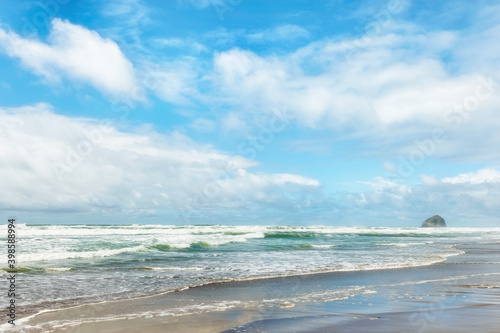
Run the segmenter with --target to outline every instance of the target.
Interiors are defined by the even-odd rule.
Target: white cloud
[[[224,130],[229,131],[234,131],[242,133],[248,133],[249,129],[247,125],[237,114],[233,113],[229,113],[222,121],[222,126]]]
[[[287,54],[262,55],[245,49],[235,48],[215,54],[213,80],[218,101],[222,100],[241,112],[254,115],[274,113],[278,110],[286,110],[294,115],[299,124],[314,129],[331,129],[336,135],[362,139],[369,142],[367,149],[385,151],[390,155],[403,153],[413,148],[414,140],[428,138],[433,129],[444,130],[448,141],[437,148],[434,156],[464,159],[488,155],[500,161],[500,154],[492,148],[500,142],[500,135],[491,129],[500,125],[496,112],[500,106],[498,59],[493,57],[484,60],[480,57],[462,55],[463,43],[477,45],[457,32],[441,31],[427,33],[417,26],[399,25],[389,21],[385,30],[376,35],[350,39],[327,39],[315,42]],[[494,48],[491,43],[487,46],[481,45],[477,50]],[[493,135],[487,138],[480,134],[490,131]],[[449,156],[453,151],[461,151],[461,155]],[[454,54],[443,60],[442,54]],[[483,83],[489,80],[493,83],[488,87]],[[482,144],[478,145],[477,140],[482,137]],[[459,54],[461,63],[456,63]]]
[[[116,42],[126,51],[129,56],[142,54],[148,49],[142,43],[146,39],[143,35],[144,27],[153,23],[150,17],[151,9],[141,0],[111,0],[100,3],[100,13],[107,24],[99,24],[99,32],[104,34]]]
[[[282,95],[287,87],[282,87],[288,77],[286,65],[276,59],[264,59],[251,52],[238,49],[233,49],[229,51],[216,54],[214,61],[215,80],[215,84],[220,90],[235,106],[245,108],[241,111],[251,111],[262,106],[266,106],[265,112],[279,102],[283,102],[284,96]]]
[[[199,79],[199,72],[196,67],[196,63],[189,59],[181,60],[173,62],[164,62],[153,64],[149,64],[144,67],[144,83],[147,88],[163,100],[170,103],[184,106],[188,105],[192,105],[195,100],[201,96],[198,91]]]
[[[354,121],[358,122],[362,119],[381,124],[389,124],[412,121],[416,118],[436,117],[468,93],[476,82],[472,76],[454,76],[447,73],[444,64],[433,59],[432,55],[416,54],[410,49],[434,43],[433,38],[442,39],[441,35],[423,37],[406,38],[392,34],[374,37],[368,46],[360,47],[342,42],[327,41],[314,43],[285,57],[270,56],[262,57],[250,51],[235,49],[217,54],[214,60],[215,70],[223,93],[244,98],[244,102],[253,107],[255,101],[259,101],[262,110],[268,110],[280,105],[292,110],[308,125],[312,127],[322,126],[335,127]],[[309,74],[311,67],[316,74]]]
[[[319,181],[297,175],[289,174],[277,174],[270,177],[267,175],[265,176],[270,182],[281,185],[282,184],[292,184],[316,187],[320,185]]]
[[[267,42],[289,41],[299,39],[309,38],[310,34],[307,30],[299,26],[295,25],[285,24],[287,25],[282,25],[262,31],[257,32],[248,34],[247,33],[246,37],[249,41],[258,43]]]
[[[482,169],[475,172],[466,173],[440,179],[432,175],[421,175],[422,183],[410,187],[381,178],[377,178],[375,182],[366,182],[372,186],[372,190],[361,193],[345,195],[342,199],[350,209],[364,210],[368,215],[371,210],[381,214],[385,211],[399,217],[413,217],[417,221],[436,214],[444,216],[450,226],[462,226],[491,225],[498,224],[500,211],[500,171],[493,169]]]
[[[163,46],[182,49],[184,52],[188,49],[192,50],[197,53],[208,51],[207,47],[197,41],[192,39],[170,38],[161,38],[154,40],[155,45]]]
[[[0,109],[0,139],[1,145],[0,160],[9,163],[0,163],[1,186],[0,193],[0,209],[7,211],[40,211],[51,212],[64,211],[101,213],[138,214],[142,211],[163,211],[189,212],[210,209],[238,208],[255,209],[264,203],[276,209],[308,204],[301,201],[302,193],[310,195],[319,185],[318,181],[297,175],[283,174],[253,173],[249,170],[257,164],[253,161],[239,156],[222,153],[206,145],[197,144],[179,133],[164,135],[145,129],[132,132],[124,132],[93,119],[67,117],[53,113],[49,105],[41,104],[33,106]]]
[[[189,128],[190,127],[197,131],[202,132],[212,132],[216,129],[216,125],[214,121],[204,118],[198,118],[193,121],[193,122],[189,124]]]
[[[49,82],[58,82],[63,78],[78,82],[83,82],[91,85],[103,92],[114,97],[128,97],[139,98],[133,65],[124,55],[116,43],[109,39],[102,38],[96,32],[57,18],[52,21],[51,28],[47,43],[22,37],[12,32],[6,31],[0,28],[0,44],[8,55],[20,59],[24,67],[42,77]]]
[[[442,179],[442,183],[459,184],[472,184],[495,183],[500,183],[500,171],[493,169],[482,169],[475,172],[460,174],[454,177],[446,177]]]
[[[149,11],[147,7],[142,4],[141,0],[121,0],[117,1],[115,0],[113,1],[108,1],[102,4],[101,11],[104,16],[109,17],[119,18],[122,20],[128,20],[128,25],[136,25],[140,23],[145,21],[149,21],[148,17]]]

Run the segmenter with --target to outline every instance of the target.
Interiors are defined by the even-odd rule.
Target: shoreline
[[[170,292],[138,298],[83,305],[56,311],[52,310],[22,319],[25,323],[26,332],[80,332],[104,330],[108,332],[131,332],[138,329],[146,329],[152,332],[162,332],[166,330],[178,332],[240,332],[235,327],[256,331],[257,326],[271,326],[296,327],[299,323],[306,329],[298,332],[314,332],[318,320],[338,329],[354,325],[361,328],[365,319],[370,321],[369,328],[373,330],[373,320],[383,318],[393,318],[390,322],[395,322],[397,310],[407,309],[399,317],[427,311],[423,308],[409,313],[407,308],[418,308],[418,303],[439,304],[441,298],[431,293],[426,294],[427,300],[399,302],[404,306],[400,309],[391,308],[387,298],[392,289],[427,289],[421,287],[435,284],[443,286],[442,293],[451,292],[458,287],[449,281],[467,282],[468,276],[455,274],[463,272],[464,264],[471,266],[471,260],[481,263],[483,274],[500,274],[500,265],[493,271],[489,272],[491,259],[486,254],[499,250],[500,244],[460,244],[457,249],[466,250],[463,254],[446,258],[443,262],[423,266],[373,270],[339,271],[280,277],[213,283],[176,292]],[[482,275],[475,269],[469,269],[471,277]],[[458,302],[456,298],[452,303],[456,306],[467,306],[466,302]],[[414,323],[422,322],[421,318],[415,318]],[[190,310],[196,313],[184,314]],[[379,311],[375,311],[374,304]]]
[[[338,271],[369,270],[427,265],[436,262],[457,251],[451,249],[451,245],[485,233],[481,228],[457,228],[429,230],[420,228],[311,226],[233,226],[229,227],[211,226],[201,227],[185,225],[174,228],[155,225],[144,228],[137,225],[131,229],[120,225],[110,228],[73,226],[47,226],[43,228],[23,227],[24,238],[31,246],[22,251],[21,261],[27,272],[21,275],[24,280],[23,297],[19,299],[19,319],[48,310],[58,310],[71,307],[108,301],[158,295],[187,287],[195,287],[209,283],[275,278],[286,276],[320,274]],[[500,230],[492,230],[492,238],[500,238]],[[54,246],[54,251],[44,245],[45,240]],[[182,243],[183,249],[174,247]]]
[[[437,259],[417,265],[406,264],[400,265],[395,265],[387,267],[350,269],[325,269],[312,272],[295,273],[284,275],[271,275],[253,276],[242,278],[223,279],[214,281],[207,282],[202,284],[187,286],[172,290],[168,290],[152,294],[148,294],[131,298],[125,298],[90,302],[82,304],[71,305],[67,307],[45,309],[38,312],[31,313],[17,321],[21,323],[44,313],[64,311],[89,306],[104,304],[110,304],[121,302],[133,301],[155,297],[158,297],[169,294],[182,292],[189,289],[203,288],[208,286],[217,285],[230,285],[234,283],[242,283],[258,281],[263,281],[263,283],[277,279],[284,279],[302,277],[308,277],[318,275],[324,275],[341,273],[364,272],[391,270],[396,270],[410,268],[416,268],[436,265],[445,262],[448,258],[461,255],[465,252],[460,252],[444,255],[440,255],[441,259]],[[451,247],[456,250],[455,246]]]
[[[416,265],[405,264],[387,267],[371,268],[366,269],[362,268],[356,269],[325,269],[312,272],[295,273],[284,275],[276,275],[252,276],[244,278],[222,279],[201,284],[182,287],[177,289],[164,291],[152,294],[148,294],[131,298],[126,298],[110,300],[106,300],[97,302],[90,302],[82,304],[73,305],[66,307],[50,309],[45,309],[35,313],[31,313],[27,316],[19,320],[27,320],[44,313],[62,311],[88,306],[102,304],[112,304],[118,302],[131,301],[160,296],[172,293],[178,293],[190,289],[201,288],[213,285],[223,285],[235,283],[272,280],[277,279],[283,279],[301,277],[307,277],[317,275],[351,272],[358,272],[362,271],[366,272],[384,270],[396,270],[408,268],[415,268],[429,266],[439,264],[444,262],[450,257],[458,256],[464,253],[462,250],[461,253],[448,254],[431,262],[427,262]]]

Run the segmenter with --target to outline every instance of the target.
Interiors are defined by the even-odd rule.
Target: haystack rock
[[[421,227],[446,227],[446,225],[445,221],[441,216],[437,215],[434,216],[429,218],[422,223]]]

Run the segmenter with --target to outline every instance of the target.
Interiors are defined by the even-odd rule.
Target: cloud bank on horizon
[[[0,209],[29,223],[203,223],[385,225],[416,226],[429,215],[440,214],[453,226],[498,225],[500,209],[500,116],[500,54],[496,41],[500,31],[500,6],[491,0],[477,3],[447,1],[437,4],[393,0],[376,4],[366,1],[334,1],[271,3],[244,1],[213,0],[154,3],[136,0],[106,2],[49,0],[0,5]]]

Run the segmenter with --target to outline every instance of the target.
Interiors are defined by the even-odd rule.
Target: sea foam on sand
[[[500,253],[500,244],[469,244],[461,247],[465,254],[449,257],[447,261],[429,266],[363,271],[341,272],[224,283],[203,286],[157,296],[87,305],[59,311],[46,312],[24,320],[24,332],[135,332],[139,331],[162,332],[329,332],[497,332],[500,325],[500,267],[497,258]]]

